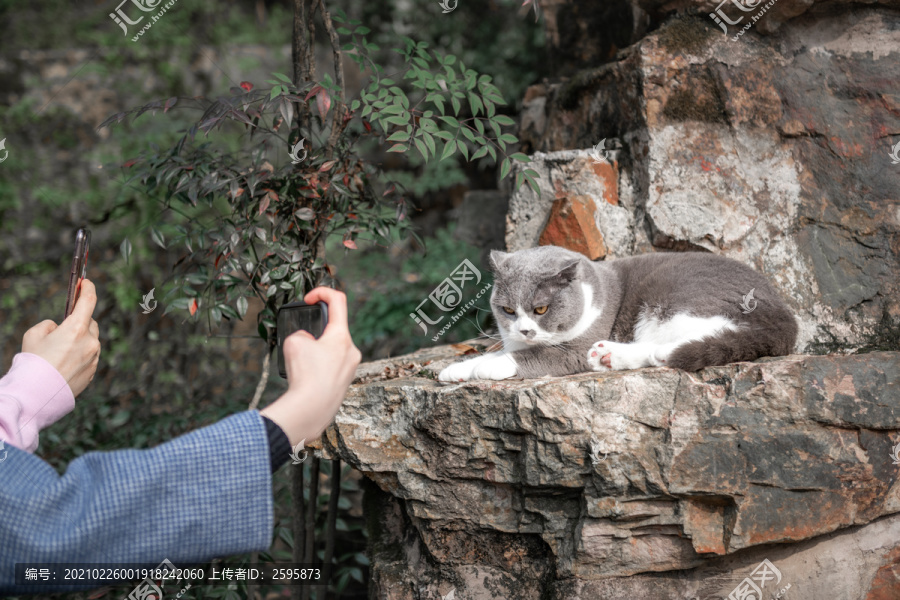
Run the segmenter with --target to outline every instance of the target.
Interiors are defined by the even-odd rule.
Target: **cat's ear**
[[[576,278],[578,266],[581,261],[580,259],[575,259],[564,265],[560,270],[557,276],[561,283],[568,283]]]
[[[511,253],[504,252],[497,250],[492,250],[490,253],[490,260],[492,271],[496,274],[501,269],[503,264],[511,255]]]
[[[577,259],[564,263],[557,273],[547,277],[542,284],[554,289],[565,287],[577,277],[577,269],[581,259]]]

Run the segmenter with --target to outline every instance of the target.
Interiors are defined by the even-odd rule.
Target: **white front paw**
[[[478,379],[501,380],[516,376],[517,366],[514,359],[506,354],[488,354],[450,365],[441,371],[438,377],[439,381],[446,382],[460,382]]]
[[[497,354],[488,358],[484,361],[475,366],[473,379],[501,380],[517,376],[517,364],[510,354]]]
[[[473,373],[476,365],[481,357],[467,360],[450,365],[442,370],[438,377],[439,381],[444,382],[461,382],[473,379]]]

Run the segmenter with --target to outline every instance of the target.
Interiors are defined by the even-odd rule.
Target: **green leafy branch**
[[[468,68],[453,55],[444,55],[436,51],[428,52],[428,44],[403,36],[404,47],[393,49],[409,67],[399,74],[400,82],[384,75],[384,69],[372,61],[368,54],[380,48],[365,37],[370,30],[356,21],[346,21],[346,16],[339,12],[333,18],[348,25],[337,29],[338,33],[352,36],[352,40],[342,47],[361,69],[371,68],[373,79],[350,104],[350,110],[378,125],[392,145],[388,152],[406,153],[414,146],[426,161],[432,158],[446,159],[458,151],[467,160],[479,160],[489,155],[494,162],[501,156],[500,177],[504,178],[511,172],[511,160],[531,162],[524,153],[507,153],[507,146],[520,141],[512,133],[503,133],[502,128],[516,125],[510,116],[497,114],[497,106],[507,104],[490,76]],[[541,194],[535,180],[540,175],[530,168],[519,172],[515,185],[516,190],[526,181],[536,193]],[[470,117],[460,118],[464,101],[468,103]],[[412,89],[411,95],[400,86],[406,82]],[[447,112],[447,101],[453,109],[452,115]]]

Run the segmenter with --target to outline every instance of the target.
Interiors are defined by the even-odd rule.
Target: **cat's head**
[[[568,338],[567,334],[582,318],[585,313],[585,289],[590,266],[588,259],[582,255],[556,246],[543,246],[511,253],[492,251],[490,257],[494,278],[494,287],[491,298],[492,309],[504,341],[531,344],[555,344]]]

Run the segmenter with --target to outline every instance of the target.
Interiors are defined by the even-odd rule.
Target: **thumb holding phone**
[[[319,339],[300,329],[284,340],[283,350],[289,387],[285,394],[260,412],[280,426],[287,435],[292,446],[303,440],[315,440],[330,425],[339,409],[361,359],[361,354],[352,341],[348,325],[347,299],[343,293],[329,288],[319,287],[309,292],[303,299],[309,305],[322,301],[328,305],[328,323]]]
[[[90,280],[84,279],[81,284],[80,295],[70,315],[59,326],[51,320],[45,320],[29,329],[23,337],[22,351],[40,356],[53,366],[66,380],[74,396],[77,397],[87,386],[93,378],[97,369],[101,347],[99,340],[99,324],[91,317],[97,302],[96,288]]]

